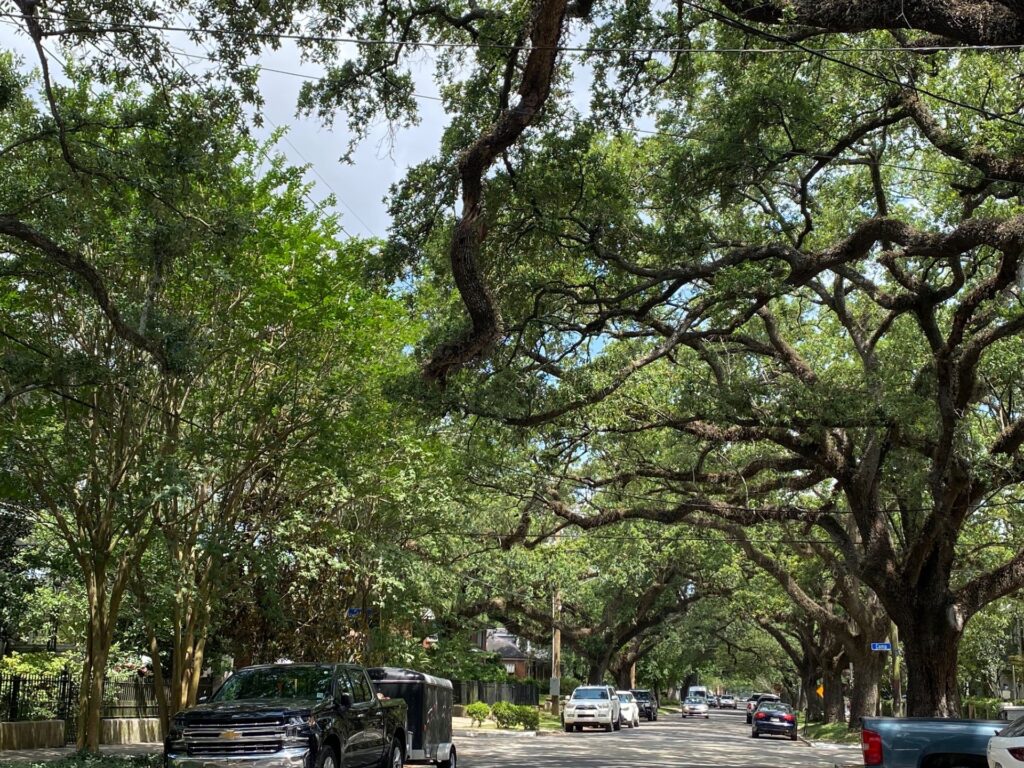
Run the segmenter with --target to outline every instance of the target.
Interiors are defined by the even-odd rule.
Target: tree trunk
[[[949,620],[950,611],[944,610],[930,612],[914,610],[914,620],[901,622],[900,635],[905,652],[908,677],[907,690],[907,715],[913,717],[960,717],[961,703],[957,677],[958,651],[963,631]]]
[[[163,671],[156,634],[151,624],[147,622],[146,626],[151,657],[153,661],[153,677],[154,697],[157,703],[162,737],[166,737],[169,729],[170,718],[168,697],[164,679]]]
[[[869,645],[858,650],[856,654],[850,654],[854,670],[854,676],[850,699],[849,729],[860,730],[862,717],[876,716],[879,702],[879,684],[888,658],[885,654],[871,651]]]
[[[809,657],[806,664],[802,665],[801,674],[802,701],[798,705],[798,710],[806,708],[808,721],[817,723],[823,719],[823,698],[817,694],[818,669]]]
[[[823,677],[824,693],[823,723],[845,722],[845,706],[843,693],[842,672],[840,665],[825,669]]]
[[[608,669],[608,658],[604,658],[596,660],[591,660],[588,669],[587,679],[589,684],[602,684]]]
[[[108,595],[106,581],[106,569],[101,557],[86,574],[87,610],[87,642],[80,689],[76,744],[78,751],[99,754],[103,697],[103,689],[107,662],[112,641],[112,631],[116,617],[117,601],[113,595]]]

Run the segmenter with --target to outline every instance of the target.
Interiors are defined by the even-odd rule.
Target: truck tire
[[[604,728],[606,732],[612,732],[613,728],[613,724],[610,722],[606,724],[605,724]]]
[[[385,755],[381,764],[381,768],[402,768],[404,761],[401,747],[397,742],[392,741]]]
[[[574,729],[572,724],[570,723],[565,723],[564,726],[564,731],[568,733],[573,732]]]
[[[315,763],[316,768],[338,768],[338,758],[334,748],[329,742],[322,745],[319,750]]]
[[[457,756],[455,747],[453,746],[450,750],[448,759],[437,764],[439,768],[457,768]]]

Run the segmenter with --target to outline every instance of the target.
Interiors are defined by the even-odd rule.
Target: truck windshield
[[[311,699],[322,700],[330,695],[333,672],[333,668],[329,666],[289,666],[260,668],[239,671],[225,682],[212,698],[213,701],[227,701],[257,699]]]
[[[608,699],[609,697],[607,690],[603,689],[576,689],[570,698],[577,699]]]

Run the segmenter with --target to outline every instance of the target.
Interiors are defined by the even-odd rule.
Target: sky
[[[287,128],[286,136],[277,149],[295,165],[311,165],[306,177],[314,186],[311,195],[316,201],[332,194],[338,199],[336,209],[346,233],[360,237],[386,237],[389,221],[385,199],[391,185],[404,177],[406,169],[435,155],[446,122],[441,103],[428,99],[419,99],[421,123],[393,134],[386,123],[378,125],[373,134],[359,145],[350,164],[341,163],[339,159],[346,149],[350,138],[343,116],[330,128],[323,127],[316,116],[302,117],[296,115],[296,101],[304,78],[267,69],[306,75],[311,79],[320,75],[323,70],[302,61],[294,45],[283,45],[279,50],[265,52],[256,63],[261,67],[260,88],[265,100],[263,128],[254,127],[254,136],[265,137],[278,128]],[[0,26],[0,47],[20,55],[28,68],[36,68],[38,60],[29,39],[9,24]],[[434,95],[437,89],[432,81],[433,61],[426,53],[414,70],[418,93]],[[176,41],[172,33],[167,37],[184,49],[201,54],[182,34]],[[191,59],[190,68],[201,69],[211,65],[201,59]]]

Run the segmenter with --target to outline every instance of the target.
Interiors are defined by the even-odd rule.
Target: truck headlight
[[[185,720],[183,715],[178,714],[171,721],[167,736],[168,745],[172,749],[183,749],[185,745],[184,740],[184,734]]]
[[[313,730],[316,726],[316,719],[312,716],[305,717],[297,716],[293,716],[288,721],[285,728],[285,743],[294,746],[302,746],[308,743],[313,734]]]

